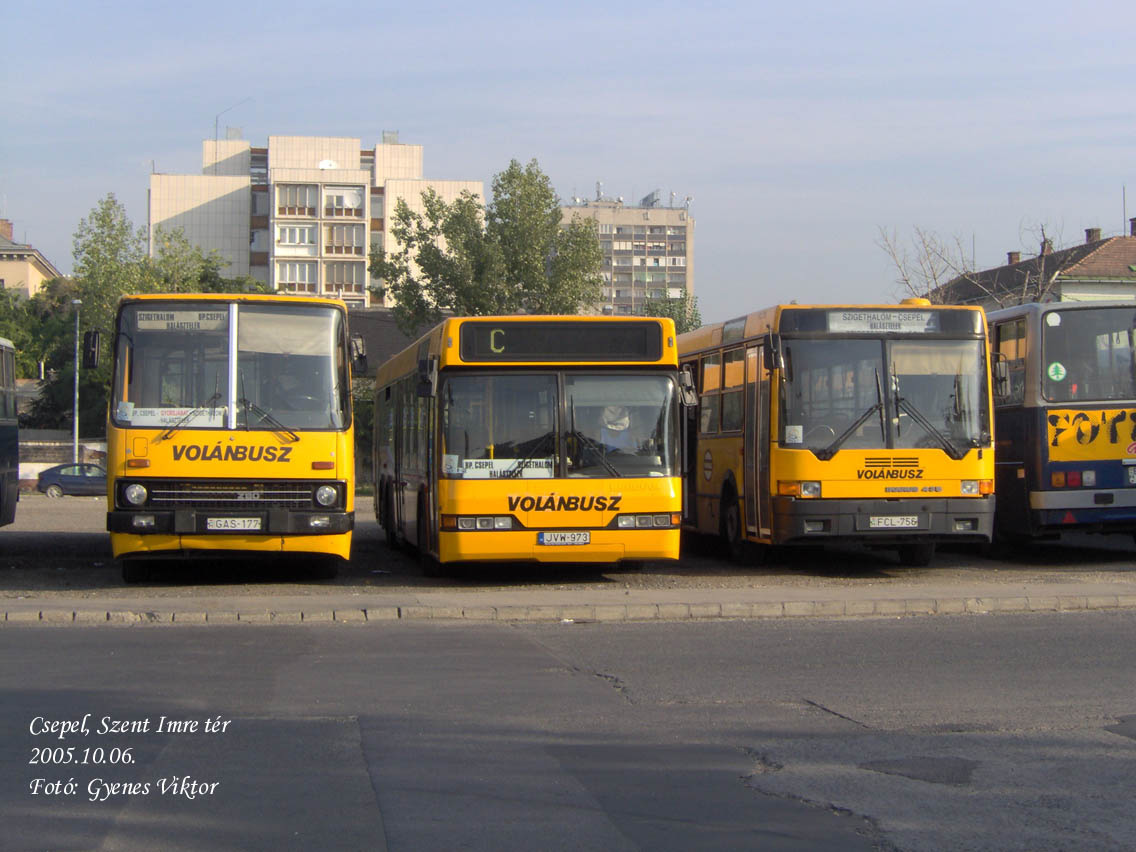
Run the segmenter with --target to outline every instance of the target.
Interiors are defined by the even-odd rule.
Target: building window
[[[325,270],[324,291],[361,294],[365,292],[366,266],[363,262],[332,261],[325,264]]]
[[[314,246],[316,241],[316,229],[314,225],[306,226],[282,226],[277,226],[277,245],[299,247]]]
[[[339,187],[327,186],[324,191],[324,216],[330,218],[339,218],[346,217],[363,218],[364,193],[362,187]]]
[[[278,290],[297,293],[317,293],[316,270],[316,262],[281,261],[276,263],[276,286]]]
[[[364,252],[364,225],[324,225],[324,253],[331,255],[353,255],[362,256]]]
[[[277,215],[300,216],[315,217],[318,194],[318,187],[311,185],[276,184],[277,206]]]
[[[613,226],[610,224],[599,224],[599,234],[611,234],[613,231]]]

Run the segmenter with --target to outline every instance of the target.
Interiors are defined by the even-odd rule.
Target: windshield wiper
[[[540,449],[547,443],[548,439],[554,436],[554,432],[550,431],[545,433],[538,437],[525,455],[515,460],[512,466],[502,473],[502,478],[516,478],[522,476],[524,470],[527,466],[528,462],[532,460]]]
[[[195,417],[207,408],[212,412],[215,406],[215,403],[221,399],[221,393],[215,392],[212,396],[203,403],[195,407],[188,412],[174,424],[168,427],[162,434],[159,439],[164,440],[168,439],[191,419]]]
[[[919,425],[939,443],[951,458],[957,460],[962,458],[965,454],[965,450],[961,450],[953,444],[951,440],[938,429],[912,404],[905,398],[897,394],[895,399],[897,411],[902,410],[909,414]]]
[[[575,428],[575,414],[574,399],[570,399],[571,429],[569,436],[574,436],[587,448],[591,450],[602,465],[615,477],[622,477],[622,473],[609,461],[607,460],[606,455],[601,447],[589,437]]]
[[[282,423],[269,411],[246,397],[242,397],[237,401],[245,407],[246,432],[249,430],[249,412],[255,413],[259,418],[258,423],[266,422],[277,431],[289,437],[291,441],[298,441],[299,437],[297,433]]]
[[[847,439],[876,412],[880,412],[881,438],[886,442],[886,431],[884,421],[882,388],[878,368],[875,373],[877,396],[877,403],[870,407],[838,437],[826,447],[819,451],[813,451],[820,460],[828,460],[832,458]]]

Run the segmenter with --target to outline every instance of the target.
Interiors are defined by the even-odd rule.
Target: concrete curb
[[[754,602],[563,605],[382,605],[364,608],[332,609],[324,605],[302,610],[240,609],[207,610],[157,609],[101,609],[93,605],[75,609],[64,607],[23,608],[3,612],[0,627],[37,626],[121,626],[246,624],[253,625],[364,625],[402,621],[411,622],[586,623],[657,622],[792,618],[883,617],[1040,612],[1058,612],[1136,609],[1136,594],[1115,595],[990,596],[970,597],[765,601]]]

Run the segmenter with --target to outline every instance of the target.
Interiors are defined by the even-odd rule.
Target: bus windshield
[[[331,307],[178,301],[167,303],[150,302],[128,305],[121,311],[111,414],[116,425],[157,428],[232,428],[252,430],[341,429],[347,426],[349,402],[342,312]],[[237,324],[235,337],[231,332],[231,323]]]
[[[982,343],[977,340],[930,340],[812,339],[786,341],[780,441],[784,447],[808,449],[825,459],[844,448],[878,449],[937,448],[958,459],[970,448],[984,445],[988,439],[988,415]]]
[[[594,374],[570,372],[562,374],[454,375],[447,378],[440,392],[443,441],[442,474],[448,478],[481,479],[577,477],[647,477],[675,475],[677,444],[677,406],[673,380],[670,376]]]
[[[1044,313],[1042,320],[1043,340],[1042,383],[1044,399],[1052,402],[1101,401],[1136,398],[1136,364],[1133,357],[1136,310],[1130,306],[1075,310],[1055,310]]]

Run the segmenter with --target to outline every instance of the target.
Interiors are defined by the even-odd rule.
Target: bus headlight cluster
[[[338,489],[330,485],[321,485],[316,489],[315,496],[316,502],[323,507],[328,507],[334,505],[338,499]]]
[[[1082,471],[1056,471],[1051,473],[1051,483],[1053,487],[1096,487],[1096,470],[1084,470]]]
[[[442,530],[473,531],[513,530],[513,516],[464,516],[442,515]]]
[[[818,481],[778,481],[778,493],[782,496],[789,496],[805,498],[819,498],[821,495],[821,483]]]
[[[993,484],[992,480],[962,480],[960,483],[960,493],[963,495],[988,495],[993,493]]]
[[[134,506],[139,506],[144,505],[148,497],[148,492],[145,486],[138,483],[133,483],[126,486],[122,492],[125,500],[130,504]]]
[[[625,514],[617,516],[617,527],[622,529],[637,528],[661,528],[678,526],[681,521],[681,515],[676,513],[668,514]]]

